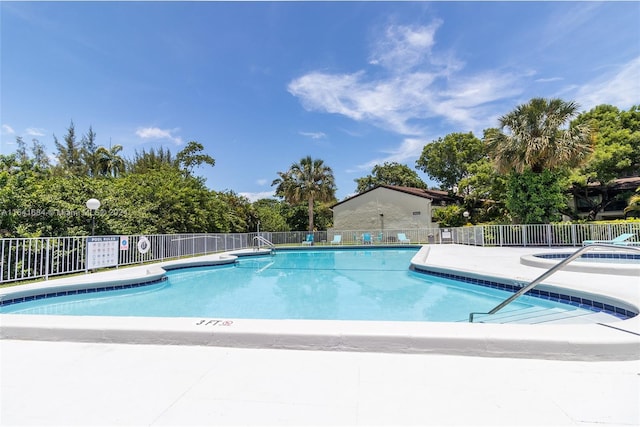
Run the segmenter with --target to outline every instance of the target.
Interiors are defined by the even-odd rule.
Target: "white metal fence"
[[[399,244],[398,233],[404,233],[411,243],[430,244],[443,244],[452,243],[483,246],[580,246],[584,240],[610,240],[623,233],[635,233],[633,241],[640,242],[640,223],[605,223],[599,224],[492,225],[445,228],[390,230],[331,230],[314,232],[314,242],[319,245],[328,244],[339,234],[343,245],[363,244],[366,233],[371,237],[371,244]],[[0,283],[4,283],[42,278],[47,279],[51,276],[87,272],[87,236],[75,237],[23,238],[0,239]],[[128,250],[118,250],[118,265],[123,266],[247,248],[257,245],[256,233],[145,235],[149,242],[148,252],[142,253],[136,248],[143,235],[128,236]],[[298,231],[294,232],[260,232],[260,235],[276,245],[301,245],[309,232]]]
[[[0,239],[0,283],[41,278],[47,279],[51,276],[83,272],[87,272],[87,236],[74,237],[26,238]],[[228,234],[195,234],[149,235],[144,236],[149,242],[149,249],[144,254],[136,248],[143,235],[127,236],[128,250],[118,250],[118,262],[119,266],[178,258],[246,248],[251,245],[251,235],[246,233]]]

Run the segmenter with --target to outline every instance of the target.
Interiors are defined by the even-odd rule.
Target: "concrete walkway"
[[[21,425],[141,425],[292,425],[492,425],[622,425],[637,426],[640,422],[640,361],[587,362],[429,355],[248,349],[204,347],[21,341],[0,341],[1,377],[0,425],[4,426]]]

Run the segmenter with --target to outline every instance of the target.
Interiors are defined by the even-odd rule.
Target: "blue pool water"
[[[596,252],[591,253],[585,253],[575,260],[577,262],[604,263],[640,265],[640,254],[634,253],[618,253]],[[547,253],[543,254],[535,254],[534,256],[539,258],[561,260],[565,259],[572,255],[571,253]]]
[[[467,321],[470,312],[488,311],[508,296],[509,292],[424,274],[409,270],[410,261],[417,249],[372,249],[363,250],[346,249],[326,250],[280,251],[275,255],[244,257],[235,264],[225,266],[190,268],[167,272],[168,280],[139,288],[49,298],[4,306],[0,311],[5,313],[110,316],[190,317],[215,318],[362,320],[415,321]],[[580,308],[532,297],[524,296],[509,306],[507,310],[520,310],[534,307],[589,311]]]

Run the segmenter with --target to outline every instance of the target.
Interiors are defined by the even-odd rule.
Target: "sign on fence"
[[[87,269],[91,269],[116,266],[118,265],[118,255],[120,247],[120,237],[87,237]]]

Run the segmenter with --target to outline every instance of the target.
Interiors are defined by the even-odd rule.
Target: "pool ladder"
[[[494,314],[536,286],[551,275],[560,270],[565,266],[579,257],[584,253],[595,249],[604,248],[620,250],[628,250],[640,252],[640,247],[627,246],[623,245],[603,244],[590,244],[590,245],[582,247],[568,257],[552,267],[537,278],[506,299],[488,312],[471,312],[469,315],[469,322],[473,323],[475,315],[479,314],[492,315]]]
[[[271,248],[271,253],[275,253],[276,246],[270,241],[262,236],[258,235],[253,238],[254,244],[257,248],[258,249],[260,249],[260,245],[261,243]]]

